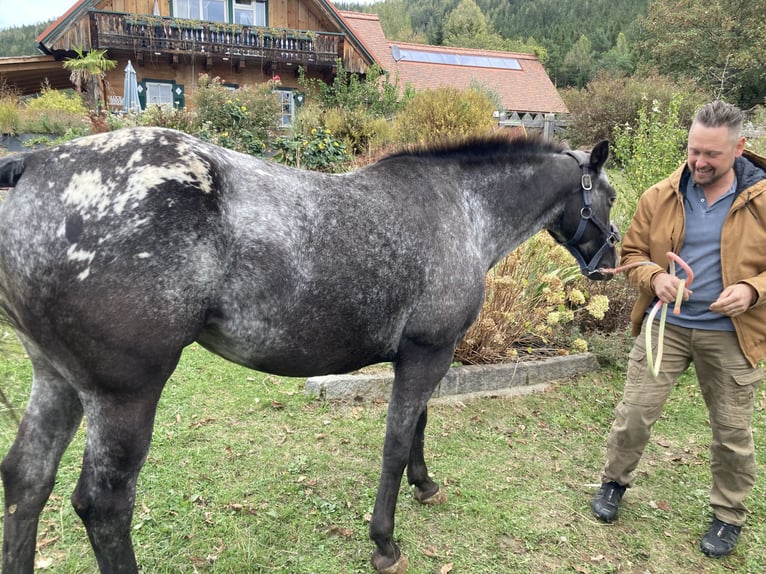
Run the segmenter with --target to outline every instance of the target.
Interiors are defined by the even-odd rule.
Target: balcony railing
[[[129,50],[135,52],[155,52],[175,54],[193,53],[286,63],[333,66],[337,58],[342,57],[343,34],[320,32],[312,32],[251,26],[246,26],[110,12],[90,12],[91,31],[94,47],[100,49]]]

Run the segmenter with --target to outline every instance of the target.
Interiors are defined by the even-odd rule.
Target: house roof
[[[504,110],[522,113],[569,113],[567,108],[536,55],[397,42],[386,40],[377,14],[371,14],[341,11],[342,16],[350,26],[357,38],[361,39],[383,69],[397,77],[402,86],[409,84],[416,89],[430,89],[447,86],[466,87],[476,83],[493,89],[500,97]],[[515,59],[521,70],[473,65],[460,65],[395,59],[392,52],[413,51],[435,55],[431,60],[444,59],[456,60],[450,56],[457,56],[465,62],[474,62],[478,58],[495,58],[494,62]]]

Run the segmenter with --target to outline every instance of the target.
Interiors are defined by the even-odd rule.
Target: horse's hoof
[[[421,503],[427,505],[436,505],[446,503],[447,497],[443,490],[439,488],[433,493],[429,495],[423,491],[416,487],[415,486],[414,494],[415,498]]]
[[[376,567],[378,574],[404,574],[407,572],[409,565],[409,561],[404,554],[400,554],[399,559],[392,565],[382,569],[379,569]]]

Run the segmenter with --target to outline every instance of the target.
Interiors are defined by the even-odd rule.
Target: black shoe
[[[593,498],[591,502],[591,507],[596,517],[605,522],[610,523],[614,521],[617,516],[620,501],[626,489],[626,486],[621,485],[616,482],[607,482],[602,484],[598,492]]]
[[[728,555],[733,551],[741,531],[741,526],[736,526],[722,521],[714,517],[711,526],[700,542],[700,549],[705,555],[713,557],[720,557]]]

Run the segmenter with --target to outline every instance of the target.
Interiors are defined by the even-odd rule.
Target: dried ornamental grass
[[[602,294],[591,296],[587,290],[587,284],[567,251],[556,244],[547,233],[543,232],[530,239],[498,263],[485,277],[486,298],[481,313],[458,346],[455,359],[465,364],[499,363],[517,360],[522,356],[533,357],[567,354],[571,352],[584,352],[588,350],[587,342],[579,335],[578,324],[580,318],[602,320],[609,309],[609,298]]]

